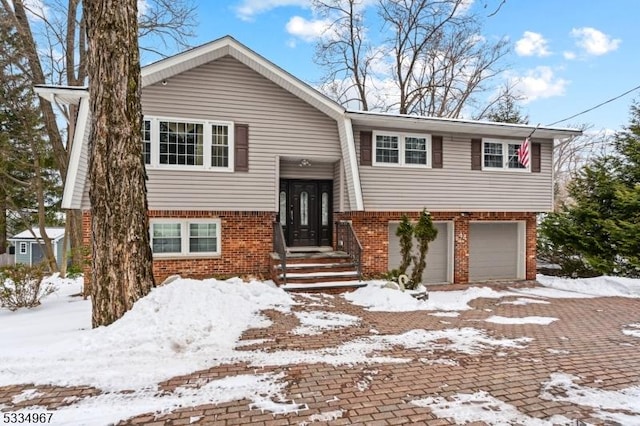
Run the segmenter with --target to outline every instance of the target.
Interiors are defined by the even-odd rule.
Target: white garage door
[[[429,244],[429,250],[426,257],[426,267],[423,276],[422,283],[445,283],[450,280],[448,263],[449,255],[449,230],[450,228],[446,222],[436,222],[434,224],[438,230],[438,235],[436,239]],[[389,223],[388,269],[390,270],[399,268],[401,261],[399,238],[395,235],[398,227],[398,223]],[[414,239],[414,252],[417,248],[417,243]],[[408,273],[413,269],[410,266]]]
[[[524,259],[523,240],[520,236],[523,225],[518,222],[498,223],[488,223],[477,222],[470,223],[469,232],[469,280],[474,281],[489,280],[522,279],[522,267]]]

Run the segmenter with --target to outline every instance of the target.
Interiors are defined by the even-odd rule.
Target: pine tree
[[[615,137],[615,154],[597,159],[583,169],[569,185],[569,191],[572,201],[571,205],[565,205],[560,213],[548,215],[540,226],[540,249],[558,260],[567,273],[578,275],[606,274],[611,275],[640,276],[640,183],[640,105],[636,103],[631,108],[631,123]]]
[[[412,260],[411,253],[413,246],[413,226],[407,216],[403,215],[400,223],[396,231],[396,234],[399,238],[401,257],[402,257],[401,264],[398,269],[398,275],[405,274]]]
[[[418,253],[414,258],[414,265],[410,282],[412,283],[413,289],[422,282],[422,276],[426,266],[426,257],[429,245],[438,236],[438,231],[433,224],[430,214],[424,208],[421,213],[418,221],[414,227],[414,234],[418,244]]]

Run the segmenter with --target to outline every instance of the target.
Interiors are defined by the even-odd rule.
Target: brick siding
[[[200,211],[148,211],[149,218],[174,218],[178,219],[195,218],[201,219],[208,218],[221,219],[221,256],[205,258],[186,258],[154,259],[153,266],[155,279],[158,284],[171,275],[178,274],[184,277],[195,278],[206,278],[214,276],[250,275],[267,276],[269,269],[269,254],[272,249],[272,223],[275,219],[275,212],[232,212]],[[91,249],[91,217],[89,212],[83,212],[83,244]],[[85,268],[85,283],[90,284],[91,265],[89,261]]]
[[[454,221],[454,283],[467,283],[469,279],[469,221],[526,221],[526,279],[530,280],[535,279],[536,271],[536,213],[508,212],[473,212],[463,214],[459,212],[431,212],[433,221]],[[378,276],[388,271],[388,221],[399,221],[405,213],[410,219],[417,220],[421,212],[394,212],[360,212],[338,213],[334,219],[339,220],[350,220],[363,247],[363,274],[370,276]]]

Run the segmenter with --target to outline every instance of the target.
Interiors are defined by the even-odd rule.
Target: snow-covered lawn
[[[308,406],[288,400],[285,390],[289,379],[284,371],[259,371],[263,367],[273,368],[305,364],[353,365],[402,364],[420,360],[424,365],[459,366],[455,354],[475,355],[485,352],[517,350],[525,348],[531,340],[527,337],[507,338],[493,335],[480,327],[452,327],[438,330],[412,329],[396,334],[382,334],[372,327],[366,336],[348,338],[348,329],[362,324],[361,316],[331,311],[334,295],[290,295],[269,281],[242,282],[239,278],[225,281],[179,279],[155,289],[122,318],[110,326],[91,329],[91,302],[80,297],[82,281],[52,279],[58,290],[37,308],[12,312],[0,309],[0,386],[19,384],[70,386],[90,386],[98,389],[101,394],[76,399],[55,411],[57,424],[108,424],[148,412],[167,413],[179,408],[249,399],[252,408],[274,413],[303,412]],[[496,304],[551,304],[550,299],[611,296],[640,297],[640,280],[619,280],[606,277],[586,283],[539,276],[546,288],[496,290],[486,287],[472,287],[462,291],[430,291],[428,300],[420,301],[405,292],[384,288],[382,282],[374,281],[341,299],[371,311],[427,311],[423,314],[453,318],[472,309],[471,302],[478,298],[509,299]],[[412,403],[432,409],[434,413],[460,421],[489,421],[494,418],[536,424],[507,404],[481,391],[472,395],[461,394],[448,399],[430,395]],[[288,333],[303,338],[342,328],[346,338],[342,343],[313,350],[269,349],[248,350],[250,344],[268,345],[273,339],[240,340],[245,330],[269,327],[273,323],[262,314],[263,310],[275,310],[298,319],[299,325]],[[215,367],[245,362],[249,367],[246,373],[179,387],[171,391],[160,390],[160,384],[172,378]],[[550,325],[558,318],[529,316],[514,318],[494,315],[485,319],[491,323]],[[334,408],[309,416],[309,422],[341,419],[345,410]],[[369,388],[378,370],[372,368],[355,386],[361,393]],[[38,389],[28,389],[13,398],[13,404],[39,397]],[[625,334],[638,337],[640,325],[632,322],[621,331]],[[555,379],[550,387],[565,386],[569,395],[573,385]],[[417,353],[411,357],[392,355],[397,348]],[[631,388],[619,398],[637,397],[637,389]],[[609,417],[618,415],[607,408],[601,407]],[[617,399],[615,394],[607,394],[607,398]]]

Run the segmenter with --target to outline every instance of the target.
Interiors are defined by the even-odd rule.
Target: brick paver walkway
[[[269,311],[264,313],[274,322],[269,328],[248,330],[242,339],[270,339],[264,343],[247,346],[242,350],[296,350],[330,348],[358,337],[370,336],[373,328],[381,335],[402,333],[414,329],[440,330],[453,328],[472,327],[484,330],[494,338],[531,337],[532,341],[522,348],[491,348],[474,355],[437,351],[433,353],[397,347],[380,354],[413,358],[414,362],[395,364],[359,364],[339,367],[323,364],[307,364],[265,368],[262,372],[284,372],[288,398],[309,408],[283,415],[252,409],[248,400],[183,409],[164,415],[147,414],[123,421],[122,425],[247,424],[266,425],[315,424],[313,415],[336,412],[340,415],[329,424],[355,424],[378,425],[411,424],[448,425],[454,422],[437,416],[428,409],[409,404],[410,400],[432,396],[449,397],[458,393],[471,393],[481,390],[516,407],[522,414],[545,420],[558,413],[578,423],[605,424],[603,420],[596,418],[591,407],[540,399],[542,385],[555,371],[578,376],[580,385],[596,389],[617,390],[640,385],[640,338],[622,334],[624,325],[640,322],[640,300],[621,298],[567,299],[546,299],[551,303],[519,305],[499,303],[517,298],[477,299],[471,302],[472,309],[452,318],[433,316],[424,311],[396,313],[370,312],[348,303],[340,297],[323,299],[323,308],[310,306],[310,299],[295,296],[302,304],[294,307],[294,312],[315,309],[345,313],[361,317],[359,325],[303,337],[290,332],[299,324],[295,315]],[[28,384],[0,388],[0,405],[5,404],[5,411],[35,406],[52,410],[81,398],[99,393],[96,389],[37,386],[40,396],[13,404],[13,397],[35,386]],[[169,391],[179,386],[198,386],[221,377],[254,373],[255,369],[242,364],[220,366],[167,381],[160,388]],[[540,316],[560,319],[548,325],[502,325],[481,321],[492,315],[511,317]],[[453,359],[458,363],[432,364],[428,360]]]

